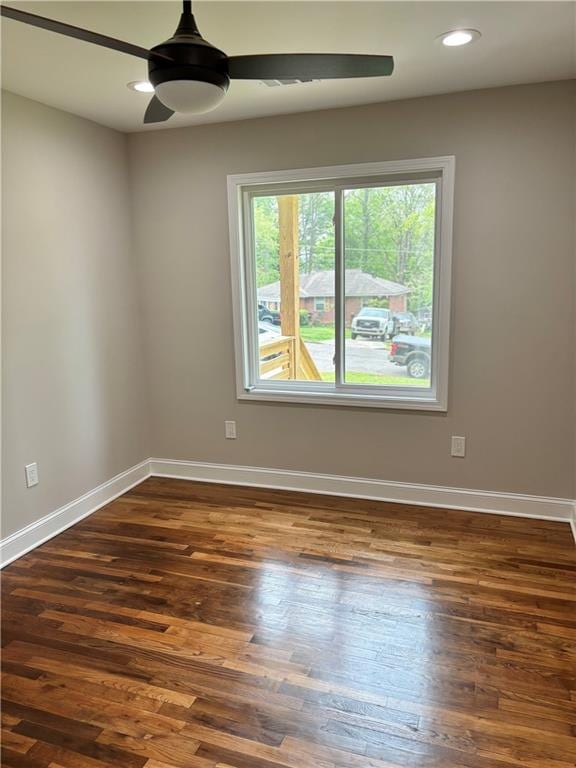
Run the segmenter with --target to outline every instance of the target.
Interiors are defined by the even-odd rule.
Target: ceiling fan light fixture
[[[443,45],[447,47],[457,47],[469,44],[475,41],[481,37],[481,33],[477,30],[471,29],[457,29],[442,34],[438,38]]]
[[[184,79],[168,81],[158,84],[155,90],[157,98],[167,107],[175,112],[193,114],[202,114],[211,111],[220,105],[226,94],[226,90],[221,87],[209,82]]]
[[[154,86],[148,81],[132,81],[127,84],[127,87],[132,90],[141,93],[154,93]]]
[[[330,79],[381,77],[391,75],[394,68],[394,61],[391,55],[359,54],[285,53],[230,56],[210,43],[201,36],[192,13],[192,0],[182,0],[182,11],[178,26],[171,38],[149,49],[90,30],[0,4],[0,16],[115,51],[130,55],[148,61],[148,81],[132,81],[127,86],[138,92],[153,93],[144,114],[144,124],[165,122],[175,113],[203,114],[216,108],[224,98],[231,79],[270,81],[284,84],[288,82],[309,82]]]

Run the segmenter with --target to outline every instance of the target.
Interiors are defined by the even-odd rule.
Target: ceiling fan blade
[[[163,122],[169,119],[175,112],[167,107],[154,95],[149,103],[144,116],[144,124]]]
[[[14,8],[1,4],[0,11],[2,16],[34,26],[121,52],[148,60],[152,57],[171,60],[169,57],[152,52],[145,48],[98,33]]]
[[[247,79],[270,80],[294,79],[301,80],[384,76],[392,74],[394,64],[392,56],[352,54],[298,54],[271,54],[236,56],[228,58],[229,76],[234,79]]]

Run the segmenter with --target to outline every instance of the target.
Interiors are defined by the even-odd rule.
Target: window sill
[[[261,402],[277,402],[314,405],[341,406],[401,410],[409,410],[443,412],[448,411],[446,402],[434,395],[422,396],[415,396],[407,395],[399,396],[376,394],[372,395],[364,393],[300,392],[288,391],[280,389],[273,390],[255,387],[249,390],[244,389],[238,393],[238,399],[243,400]]]

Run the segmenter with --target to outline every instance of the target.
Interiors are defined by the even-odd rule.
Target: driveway
[[[345,349],[346,369],[351,372],[367,373],[389,375],[405,376],[405,370],[388,360],[388,353],[384,342],[361,339],[353,340],[347,339],[345,343]],[[333,340],[324,342],[307,342],[306,344],[318,368],[321,373],[334,371],[333,359],[335,352],[335,344]]]

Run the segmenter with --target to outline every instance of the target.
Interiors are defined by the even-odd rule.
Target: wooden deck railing
[[[298,380],[321,380],[321,375],[304,341],[300,338],[299,345],[298,366],[296,362],[296,338],[292,336],[282,336],[271,341],[265,342],[260,346],[260,375],[261,379]]]

